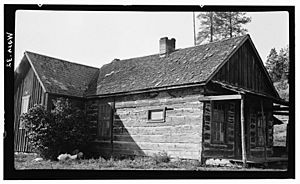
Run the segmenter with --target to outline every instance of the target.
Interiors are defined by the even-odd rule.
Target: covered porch
[[[232,92],[231,94],[221,95],[208,95],[200,98],[199,100],[203,102],[215,102],[219,101],[228,102],[236,101],[236,121],[234,129],[235,133],[234,142],[235,153],[233,158],[229,158],[234,162],[243,163],[244,166],[254,164],[267,164],[279,163],[288,161],[288,157],[275,157],[273,154],[273,126],[279,122],[272,116],[278,113],[288,115],[289,102],[262,94],[256,93],[232,86],[224,85],[220,85],[224,88]]]

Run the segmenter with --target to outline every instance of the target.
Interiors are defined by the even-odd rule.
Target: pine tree
[[[267,71],[268,71],[271,78],[273,82],[275,82],[279,80],[280,76],[279,77],[278,64],[278,54],[275,48],[272,48],[268,56],[267,55],[266,67]]]
[[[282,48],[278,54],[275,48],[272,48],[267,58],[266,65],[266,67],[268,71],[273,82],[277,82],[281,80],[282,79],[287,79],[287,77],[289,69],[289,49],[287,46],[286,48]]]
[[[203,43],[212,42],[219,39],[220,27],[218,23],[222,20],[218,17],[216,12],[204,12],[202,13],[201,13],[196,17],[201,20],[200,21],[201,27],[200,25],[199,31],[197,35],[197,44]]]
[[[211,41],[210,42],[219,40],[224,38],[242,35],[247,33],[247,29],[243,28],[242,26],[250,22],[251,21],[251,17],[247,17],[245,12],[204,12],[199,14],[197,18],[200,19],[200,27],[197,38],[199,44],[200,43],[204,43],[208,42],[209,39]]]
[[[266,65],[266,67],[274,84],[274,85],[278,92],[281,98],[288,100],[289,98],[289,86],[288,81],[289,61],[289,48],[288,46],[285,48],[281,48],[279,54],[278,54],[275,48],[272,48],[267,58]]]

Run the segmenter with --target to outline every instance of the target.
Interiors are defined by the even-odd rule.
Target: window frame
[[[226,102],[222,101],[212,101],[211,112],[211,142],[212,144],[225,145],[227,142],[226,136],[227,134],[226,130],[227,126],[227,112],[228,108],[227,107]],[[219,106],[217,105],[223,106],[223,122],[220,121],[216,122],[215,123],[214,114],[215,110],[216,112],[215,105]],[[221,140],[221,134],[223,134],[223,140]],[[214,129],[213,127],[215,127],[215,129],[218,125],[218,130]],[[217,141],[217,136],[219,133],[219,138]],[[218,111],[221,109],[217,108]]]
[[[148,110],[147,115],[148,124],[149,123],[162,123],[166,122],[166,107],[162,108],[152,109]],[[162,116],[164,117],[161,119],[151,119],[151,113],[154,112],[162,112],[163,114]]]
[[[27,113],[29,109],[30,95],[25,95],[27,96],[22,96],[21,106],[20,111],[20,116],[25,113]],[[19,129],[25,129],[25,125],[23,121],[21,120],[20,119],[19,125]],[[25,107],[26,105],[26,109]]]

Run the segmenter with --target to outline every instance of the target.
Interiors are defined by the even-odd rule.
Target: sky
[[[162,37],[176,38],[176,48],[184,48],[193,46],[193,16],[192,12],[116,12],[52,11],[40,11],[18,10],[16,14],[16,31],[15,58],[16,62],[15,67],[18,65],[25,51],[30,51],[74,62],[96,67],[99,67],[110,62],[114,59],[125,59],[159,53],[159,39]],[[246,27],[263,61],[265,61],[271,48],[276,48],[279,53],[280,48],[286,47],[288,44],[289,33],[288,26],[288,12],[252,12],[247,15],[252,17],[252,21]],[[200,24],[196,21],[196,27]]]

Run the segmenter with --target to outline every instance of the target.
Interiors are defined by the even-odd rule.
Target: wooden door
[[[98,139],[103,140],[111,140],[112,132],[112,127],[113,107],[111,103],[100,103],[99,105],[98,122],[98,132],[97,130]]]

